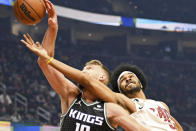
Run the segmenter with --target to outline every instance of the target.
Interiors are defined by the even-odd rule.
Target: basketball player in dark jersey
[[[62,112],[60,125],[61,127],[61,131],[108,131],[115,130],[119,126],[120,126],[127,131],[149,131],[140,124],[135,120],[129,116],[128,112],[127,112],[120,106],[116,104],[112,103],[105,103],[101,101],[95,96],[90,92],[81,86],[79,86],[82,91],[81,92],[76,85],[70,86],[67,79],[56,73],[61,73],[54,70],[52,66],[59,66],[64,68],[59,69],[62,73],[66,65],[68,71],[77,73],[72,77],[72,74],[66,74],[69,78],[76,80],[76,82],[80,83],[85,86],[88,84],[84,80],[85,77],[89,78],[92,80],[100,81],[104,86],[109,80],[106,72],[103,68],[101,63],[97,60],[93,60],[87,63],[83,70],[81,71],[64,64],[61,62],[54,59],[50,57],[45,49],[38,43],[35,44],[29,35],[23,35],[27,41],[21,40],[30,50],[36,54],[41,57],[43,63],[39,63],[42,70],[53,89],[59,94],[61,101],[61,106]],[[74,76],[78,73],[82,73],[82,76],[77,78]],[[53,84],[57,82],[55,87]],[[63,84],[60,86],[58,85]]]
[[[110,103],[106,103],[98,101],[99,99],[90,92],[85,88],[81,88],[82,92],[72,82],[65,78],[63,74],[58,71],[53,67],[49,64],[54,61],[53,58],[54,54],[55,41],[58,29],[57,19],[55,10],[53,5],[50,1],[45,0],[46,7],[48,12],[48,22],[49,26],[45,34],[44,38],[42,42],[42,46],[38,44],[34,44],[33,40],[28,36],[24,35],[26,41],[22,41],[27,47],[39,56],[41,56],[38,60],[39,65],[50,84],[55,91],[59,94],[61,101],[61,106],[62,112],[60,126],[61,124],[61,131],[69,130],[70,131],[103,131],[108,131],[113,130],[119,125],[125,129],[129,131],[146,130],[145,128],[138,124],[135,120],[131,118],[125,110],[121,107],[115,104]],[[84,76],[88,76],[101,82],[104,84],[107,84],[109,80],[109,73],[103,65],[98,60],[94,60],[87,63],[82,72]],[[84,83],[83,76],[77,79],[75,82]],[[46,63],[45,59],[45,55],[52,59],[49,59]],[[80,72],[79,70],[70,67],[71,70],[75,69],[75,73]],[[72,73],[67,76],[71,79]],[[44,58],[42,55],[44,54]]]
[[[61,131],[108,131],[115,130],[119,126],[120,126],[127,131],[149,131],[140,124],[135,120],[129,116],[128,112],[127,112],[120,106],[116,104],[112,103],[105,103],[101,101],[95,96],[90,92],[81,86],[79,86],[82,91],[80,91],[78,87],[72,83],[72,86],[70,86],[66,79],[60,75],[54,74],[59,72],[51,67],[56,65],[62,67],[60,71],[64,70],[65,66],[68,68],[66,69],[76,73],[75,75],[67,73],[67,77],[71,78],[76,80],[76,82],[80,83],[85,86],[88,84],[84,80],[85,77],[93,79],[99,81],[104,84],[104,85],[108,83],[109,79],[109,74],[103,66],[100,61],[94,60],[87,62],[85,66],[82,71],[76,69],[64,64],[61,62],[54,59],[50,57],[45,49],[38,43],[35,44],[29,35],[23,35],[27,41],[21,40],[30,50],[36,54],[41,57],[43,63],[39,63],[41,68],[47,79],[50,83],[54,90],[59,94],[61,101],[61,106],[62,112],[60,125],[61,127]],[[77,78],[74,76],[78,73],[82,73],[83,75]],[[61,83],[55,83],[58,85],[56,86],[53,85],[56,81],[59,82],[59,79]],[[52,62],[54,65],[50,66]],[[60,86],[59,84],[66,84]],[[72,78],[72,75],[75,77],[75,78]]]

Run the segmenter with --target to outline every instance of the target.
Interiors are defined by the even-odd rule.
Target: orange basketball
[[[39,23],[44,17],[46,13],[46,10],[45,5],[43,0],[16,0],[14,4],[14,12],[16,17],[20,22],[24,24],[31,25]]]

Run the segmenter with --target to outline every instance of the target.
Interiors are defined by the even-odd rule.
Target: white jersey
[[[156,101],[148,99],[145,100],[136,98],[134,99],[130,99],[135,103],[137,112],[131,114],[131,118],[132,116],[136,121],[152,131],[177,131],[177,130],[173,121],[171,120],[169,112],[166,109],[161,102]]]

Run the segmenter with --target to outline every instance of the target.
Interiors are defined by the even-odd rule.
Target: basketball
[[[46,13],[46,11],[45,4],[43,0],[16,0],[14,4],[14,12],[17,19],[22,23],[28,25],[33,25],[39,23],[44,17]]]

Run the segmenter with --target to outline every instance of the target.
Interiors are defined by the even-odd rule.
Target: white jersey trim
[[[87,103],[82,97],[81,100],[86,106],[90,106],[100,103],[99,101],[96,101],[92,103]]]

